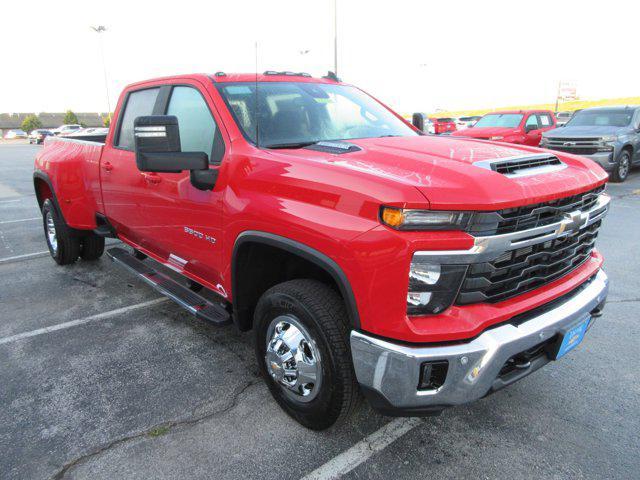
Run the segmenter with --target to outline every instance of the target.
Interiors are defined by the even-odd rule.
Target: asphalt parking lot
[[[474,404],[445,411],[441,416],[422,419],[393,419],[377,415],[364,403],[348,424],[322,433],[307,431],[281,412],[258,377],[250,334],[240,334],[232,327],[216,328],[195,319],[104,258],[98,262],[59,267],[48,257],[31,178],[34,156],[41,147],[25,145],[0,145],[0,453],[0,479],[90,478],[256,478],[267,479],[326,478],[344,473],[346,478],[573,478],[637,478],[640,470],[640,369],[637,275],[640,228],[640,171],[633,172],[626,184],[607,186],[614,200],[597,245],[604,254],[613,289],[605,312],[576,351],[516,384]]]

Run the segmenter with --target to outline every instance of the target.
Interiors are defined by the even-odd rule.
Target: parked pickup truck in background
[[[615,182],[622,182],[627,178],[630,168],[640,162],[640,106],[623,106],[619,107],[601,107],[585,109],[578,112],[562,127],[545,132],[542,137],[540,147],[584,156],[593,160],[610,173],[611,180]]]
[[[486,114],[470,128],[459,130],[451,135],[509,143],[534,146],[538,146],[543,132],[555,128],[556,120],[552,111],[503,111]]]
[[[575,348],[603,309],[609,286],[594,242],[610,202],[604,191],[607,174],[589,159],[531,148],[455,137],[423,135],[392,111],[354,86],[338,82],[334,75],[323,78],[272,72],[261,75],[218,73],[214,75],[186,75],[146,81],[128,86],[121,95],[109,131],[99,142],[48,136],[35,161],[34,188],[42,213],[46,240],[53,259],[60,265],[99,259],[104,249],[104,237],[117,237],[126,245],[108,250],[111,259],[204,321],[254,331],[257,363],[274,398],[288,414],[309,428],[324,429],[349,415],[362,392],[376,409],[389,415],[425,415],[475,400],[509,385]]]

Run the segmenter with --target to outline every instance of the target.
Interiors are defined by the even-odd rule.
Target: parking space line
[[[375,432],[367,436],[350,448],[332,459],[309,474],[304,476],[302,480],[323,480],[336,479],[348,473],[377,453],[416,427],[423,423],[423,419],[415,418],[396,418]]]
[[[93,321],[102,320],[133,311],[162,303],[169,300],[164,297],[109,311],[83,318],[71,321],[18,334],[2,338],[0,338],[0,345],[11,343],[20,340],[77,326],[85,324]]]
[[[49,251],[45,251],[32,253],[14,256],[12,257],[0,258],[0,264],[13,262],[16,261],[23,260],[40,257],[42,256],[49,255]]]
[[[42,217],[33,217],[29,218],[23,219],[4,221],[0,221],[0,224],[8,224],[24,222],[30,221],[41,220]]]

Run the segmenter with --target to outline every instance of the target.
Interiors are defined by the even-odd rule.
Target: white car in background
[[[557,126],[559,127],[564,125],[570,120],[574,113],[575,112],[567,111],[564,111],[560,112],[556,112],[556,118]]]
[[[481,117],[482,116],[465,116],[463,117],[459,117],[456,121],[456,125],[458,130],[460,130],[472,127]]]
[[[5,139],[15,139],[26,138],[28,137],[27,133],[20,129],[12,129],[7,132],[4,136]]]
[[[70,134],[82,128],[82,126],[78,124],[64,124],[53,130],[54,135],[58,136],[62,136]]]

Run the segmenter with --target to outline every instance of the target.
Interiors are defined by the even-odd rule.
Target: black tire
[[[353,368],[350,348],[348,319],[343,300],[334,290],[319,281],[307,279],[300,279],[282,283],[273,287],[263,294],[257,304],[254,316],[255,344],[257,361],[261,372],[273,396],[284,411],[305,427],[315,430],[322,430],[345,420],[357,405],[360,395]],[[267,365],[267,334],[276,319],[285,317],[291,319],[295,318],[310,337],[313,348],[318,350],[321,368],[320,380],[311,389],[318,388],[311,400],[301,401],[303,397],[288,389],[274,379]],[[302,350],[302,342],[298,345]]]
[[[94,261],[100,258],[104,252],[105,244],[105,238],[97,235],[94,233],[89,233],[81,239],[81,243],[80,256],[84,261]]]
[[[75,262],[80,254],[80,238],[74,236],[71,230],[66,224],[63,218],[58,213],[51,199],[46,199],[43,204],[42,211],[45,237],[49,251],[53,259],[60,265],[67,265]],[[52,227],[55,232],[55,238],[50,238],[49,231],[49,227]],[[48,225],[49,218],[53,224]],[[55,245],[51,242],[55,240]]]
[[[631,154],[629,150],[626,149],[621,152],[617,162],[610,176],[612,182],[620,183],[625,181],[631,168]]]

